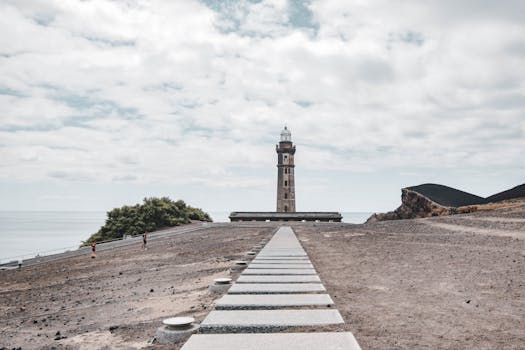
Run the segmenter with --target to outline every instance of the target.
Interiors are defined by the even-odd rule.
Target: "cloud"
[[[519,173],[525,128],[524,60],[525,26],[518,15],[524,6],[520,1],[506,2],[505,7],[490,1],[439,2],[234,0],[224,1],[52,1],[41,2],[13,0],[0,4],[0,97],[1,180],[10,181],[87,181],[111,183],[198,183],[211,187],[257,186],[267,189],[273,186],[274,146],[282,126],[287,123],[298,146],[297,164],[308,172],[323,169],[336,173],[379,173],[395,169],[414,174],[428,173],[420,169],[482,169],[492,165]],[[304,181],[323,184],[312,178]]]

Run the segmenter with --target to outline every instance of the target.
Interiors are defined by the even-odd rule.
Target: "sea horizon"
[[[82,242],[86,240],[104,224],[106,219],[107,211],[83,210],[0,210],[0,263],[21,259],[27,259],[39,255],[43,256],[78,249]],[[366,212],[341,212],[344,223],[364,223],[373,212]],[[214,222],[229,222],[228,216],[231,211],[208,211]]]

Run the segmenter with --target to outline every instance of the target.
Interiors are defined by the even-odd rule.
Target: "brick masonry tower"
[[[278,170],[277,193],[277,212],[296,212],[295,199],[294,160],[294,156],[296,149],[291,140],[291,133],[286,126],[280,135],[280,141],[278,145],[276,145],[276,150],[278,157],[278,162],[277,166]]]

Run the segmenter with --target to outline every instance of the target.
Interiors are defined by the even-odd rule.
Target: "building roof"
[[[291,219],[295,220],[308,219],[314,220],[319,219],[341,219],[342,215],[338,212],[232,212],[229,216],[230,218],[241,219]]]
[[[288,129],[286,125],[280,135],[281,137],[280,141],[283,142],[291,142],[291,133]]]

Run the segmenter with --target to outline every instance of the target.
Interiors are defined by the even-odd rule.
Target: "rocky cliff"
[[[443,206],[431,200],[425,196],[417,192],[404,188],[401,197],[402,203],[398,208],[391,212],[374,214],[366,221],[371,222],[389,220],[409,219],[433,216],[450,215],[455,209],[455,208]]]
[[[415,186],[402,189],[401,204],[398,208],[390,212],[373,214],[366,223],[379,221],[421,218],[474,212],[481,210],[491,210],[514,205],[525,201],[525,185],[521,185],[511,189],[486,198],[481,197],[446,186],[435,184],[422,184],[424,185]]]

